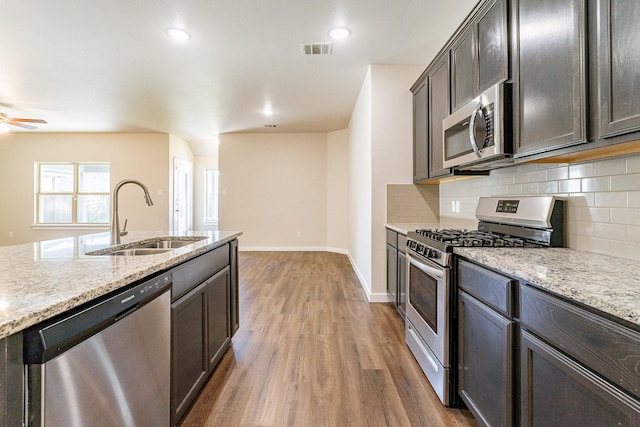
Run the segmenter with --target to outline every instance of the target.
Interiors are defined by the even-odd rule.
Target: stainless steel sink
[[[172,249],[154,248],[130,248],[128,249],[122,249],[106,253],[103,255],[118,256],[128,256],[147,255],[151,255],[168,252]]]
[[[148,241],[135,242],[128,244],[98,250],[86,253],[85,255],[96,256],[128,256],[151,255],[163,253],[192,244],[207,238],[206,236],[170,237],[162,237]]]
[[[130,247],[134,249],[143,248],[160,248],[173,249],[178,248],[195,243],[197,241],[191,240],[158,240],[160,241],[155,241],[138,244]]]

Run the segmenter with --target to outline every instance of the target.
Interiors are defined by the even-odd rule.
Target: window
[[[204,221],[217,223],[218,219],[218,185],[219,171],[212,169],[205,169],[205,210]]]
[[[36,224],[105,224],[109,223],[110,202],[110,165],[106,163],[36,163]]]

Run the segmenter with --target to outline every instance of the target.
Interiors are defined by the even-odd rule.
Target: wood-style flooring
[[[233,343],[180,427],[210,426],[476,426],[475,421],[468,410],[443,408],[404,341],[404,325],[391,304],[368,303],[346,255],[324,252],[239,252],[241,326],[233,339]]]

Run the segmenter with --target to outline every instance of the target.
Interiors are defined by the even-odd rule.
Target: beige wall
[[[250,133],[246,134],[220,134],[219,153],[220,192],[219,229],[243,231],[240,241],[241,249],[303,250],[308,249],[326,250],[327,243],[327,133],[282,134]]]
[[[96,230],[76,229],[34,230],[34,162],[110,162],[112,187],[122,179],[131,178],[139,180],[148,187],[155,205],[148,208],[144,203],[141,189],[132,185],[125,185],[120,192],[120,217],[122,224],[127,217],[129,230],[167,230],[169,172],[167,167],[169,148],[168,134],[60,134],[8,133],[0,135],[0,192],[2,203],[0,211],[0,245],[10,245],[90,233]],[[13,239],[8,237],[10,231],[14,233]]]

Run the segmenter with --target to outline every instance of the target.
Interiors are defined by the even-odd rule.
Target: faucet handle
[[[128,219],[125,219],[122,231],[120,231],[120,236],[123,236],[128,234],[128,230],[127,232],[126,230]]]

